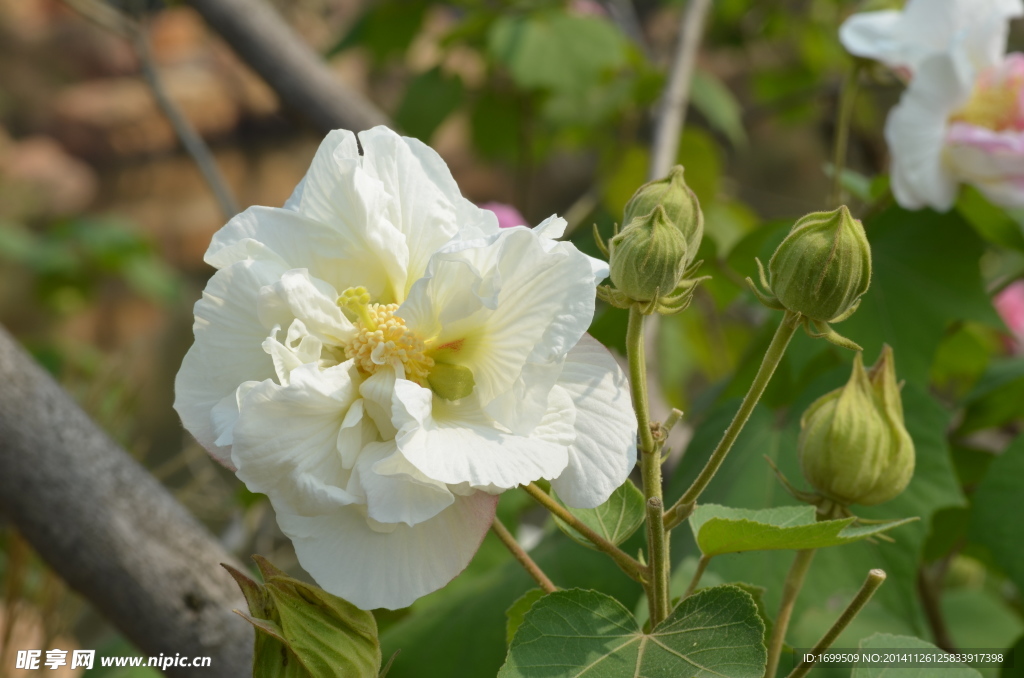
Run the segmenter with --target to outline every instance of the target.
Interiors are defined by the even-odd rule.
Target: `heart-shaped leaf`
[[[727,585],[704,590],[686,599],[657,627],[645,634],[631,613],[615,599],[595,591],[576,589],[553,592],[537,601],[526,615],[510,647],[506,661],[497,678],[535,678],[571,675],[580,678],[746,678],[761,678],[766,664],[766,651],[762,642],[764,628],[751,595],[736,587]]]
[[[628,477],[626,482],[613,492],[606,502],[594,509],[579,509],[567,507],[570,513],[607,540],[618,545],[630,537],[643,523],[645,516],[645,504],[643,494]],[[566,523],[555,517],[556,524],[569,536],[583,545],[594,548],[589,540]]]

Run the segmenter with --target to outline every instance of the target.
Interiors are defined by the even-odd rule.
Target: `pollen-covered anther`
[[[407,327],[404,320],[394,315],[398,304],[368,304],[363,306],[356,322],[357,333],[345,347],[346,358],[354,360],[358,369],[368,375],[375,373],[381,366],[401,364],[404,368],[405,378],[423,385],[434,363],[433,359],[425,354],[426,348],[424,342],[414,331]]]

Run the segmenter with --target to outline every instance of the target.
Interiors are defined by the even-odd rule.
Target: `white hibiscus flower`
[[[855,13],[840,26],[840,40],[850,54],[879,61],[907,76],[915,74],[929,56],[946,51],[955,43],[961,44],[973,67],[979,69],[994,66],[1001,60],[1006,47],[1009,20],[1024,15],[1024,3],[1020,0],[908,0],[903,10],[889,10]]]
[[[574,507],[595,507],[623,482],[635,462],[636,423],[623,374],[605,348],[584,334],[594,313],[595,285],[607,275],[607,267],[557,239],[566,223],[554,216],[533,230],[522,227],[499,230],[494,214],[464,200],[442,160],[427,146],[380,127],[358,136],[336,130],[324,140],[305,178],[283,209],[254,207],[234,218],[215,235],[205,260],[217,269],[195,309],[195,341],[177,377],[175,406],[185,425],[219,461],[233,468],[250,489],[270,497],[283,532],[292,539],[301,564],[327,590],[365,608],[400,608],[447,583],[467,565],[494,518],[497,493],[541,478],[550,479],[561,498]]]

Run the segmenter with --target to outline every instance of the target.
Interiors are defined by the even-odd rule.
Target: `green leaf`
[[[460,77],[445,74],[439,66],[417,75],[409,84],[395,116],[395,121],[404,132],[427,143],[436,129],[462,102],[464,90]]]
[[[377,626],[372,614],[314,586],[289,577],[260,556],[253,556],[265,580],[262,585],[229,566],[224,565],[239,585],[247,601],[250,614],[238,613],[256,628],[253,671],[254,678],[331,678],[342,675],[358,678],[377,678],[381,665],[381,652],[377,637]]]
[[[583,678],[673,678],[680,676],[699,678],[761,678],[766,662],[766,652],[762,642],[764,629],[754,601],[748,593],[732,585],[703,590],[683,601],[665,620],[649,633],[644,633],[631,613],[619,601],[598,592],[577,589],[553,592],[536,603],[526,616],[510,647],[507,661],[498,674],[499,678],[535,678],[539,676],[571,675]]]
[[[493,24],[489,37],[489,51],[496,60],[507,67],[514,81],[523,89],[541,89],[559,92],[575,92],[584,93],[595,85],[604,73],[623,66],[626,59],[626,44],[624,36],[607,20],[594,16],[573,15],[560,11],[545,11],[526,15],[504,15]]]
[[[367,49],[376,63],[381,63],[394,55],[398,55],[406,50],[421,28],[428,4],[423,0],[386,0],[382,2],[373,3],[372,7],[359,18],[351,30],[329,49],[326,56],[330,57],[357,45]]]
[[[1024,416],[1024,358],[1009,358],[994,361],[984,373],[971,393],[967,396],[965,412],[957,430],[958,437],[982,429],[1004,425]]]
[[[939,674],[944,678],[982,678],[980,673],[972,668],[955,664],[943,664],[941,669],[933,667],[905,668],[887,666],[869,667],[855,667],[850,678],[930,678]],[[861,641],[860,648],[864,650],[900,650],[923,651],[931,653],[944,652],[932,644],[914,637],[877,633]]]
[[[507,622],[506,631],[506,642],[510,645],[516,632],[521,625],[526,614],[533,606],[536,602],[542,598],[546,593],[540,588],[536,588],[528,591],[515,601],[506,611]]]
[[[968,185],[961,190],[956,206],[957,210],[977,233],[987,241],[1002,247],[1024,251],[1024,236],[1020,224],[999,207],[991,203],[982,193],[972,186]]]
[[[709,123],[723,133],[734,146],[746,145],[747,139],[742,119],[742,108],[734,95],[716,76],[703,70],[697,70],[694,74],[691,87],[692,102]]]
[[[712,504],[702,504],[696,508],[690,519],[690,525],[702,553],[707,556],[711,556],[748,551],[791,549],[814,549],[847,544],[870,537],[915,520],[916,518],[891,521],[876,525],[852,525],[854,518],[817,522],[815,508],[811,506],[792,506],[755,510],[733,508]]]
[[[835,326],[836,331],[863,346],[867,355],[877,355],[885,342],[894,348],[901,379],[920,384],[927,384],[932,361],[947,326],[957,320],[972,320],[996,327],[1002,326],[983,285],[978,263],[985,246],[957,212],[939,214],[928,210],[908,211],[895,207],[866,222],[865,226],[872,249],[873,277],[870,287],[853,317]]]
[[[973,540],[987,547],[995,561],[1015,583],[1019,590],[1024,591],[1024,521],[1015,518],[1019,514],[1024,480],[1024,436],[1019,436],[1009,448],[992,462],[986,475],[974,493],[971,521],[969,531]]]
[[[879,567],[889,574],[886,582],[836,645],[853,647],[861,637],[879,630],[908,634],[927,634],[928,628],[917,593],[916,583],[923,545],[934,512],[945,507],[965,504],[954,472],[945,435],[950,417],[924,390],[908,382],[902,393],[907,428],[914,441],[917,455],[915,476],[905,492],[890,502],[876,507],[858,507],[856,512],[866,518],[887,520],[918,515],[922,521],[906,525],[893,533],[896,543],[875,543],[865,540],[836,549],[823,549],[816,557],[796,606],[787,641],[795,647],[812,647],[836,617],[835,600],[847,601],[857,592],[868,570]],[[716,477],[702,496],[704,501],[752,509],[790,505],[793,500],[774,477],[762,457],[769,456],[798,488],[803,485],[796,453],[800,412],[815,398],[844,382],[850,369],[842,365],[816,381],[797,397],[788,396],[788,419],[762,406],[757,407]],[[770,611],[778,609],[781,586],[794,555],[788,551],[762,551],[720,555],[712,559],[708,571],[728,582],[742,581],[766,587],[765,604]],[[665,494],[670,502],[679,497],[700,470],[735,413],[738,403],[732,400],[713,410],[697,429]],[[681,553],[698,548],[688,529],[676,532],[672,551]]]
[[[581,509],[566,507],[568,511],[600,535],[617,545],[629,538],[643,523],[646,514],[643,494],[629,478],[611,494],[606,502],[594,509]],[[566,523],[555,517],[555,522],[562,531],[582,545],[595,548],[589,540]]]

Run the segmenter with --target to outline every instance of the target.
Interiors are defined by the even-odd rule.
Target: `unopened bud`
[[[696,255],[703,235],[704,219],[698,200],[684,180],[684,167],[677,165],[672,169],[667,177],[647,183],[640,187],[626,204],[623,223],[628,224],[637,218],[646,216],[659,206],[664,208],[667,220],[679,229],[685,238],[687,249],[687,266]],[[672,290],[662,292],[666,294]]]
[[[815,321],[834,322],[850,315],[869,286],[871,275],[871,253],[865,232],[859,220],[853,219],[845,205],[833,211],[813,213],[798,220],[771,258],[769,265],[771,291],[782,306]]]
[[[647,302],[658,296],[669,296],[680,283],[688,263],[686,239],[680,230],[670,222],[663,207],[657,206],[649,214],[635,218],[617,235],[610,241],[610,277],[616,288],[635,301]]]
[[[798,447],[801,466],[805,477],[821,495],[844,506],[851,504],[872,505],[883,503],[897,496],[906,488],[914,472],[915,455],[913,442],[905,427],[899,386],[896,381],[892,352],[887,345],[876,364],[867,372],[863,366],[861,352],[856,355],[851,376],[846,385],[819,398],[803,413]]]

